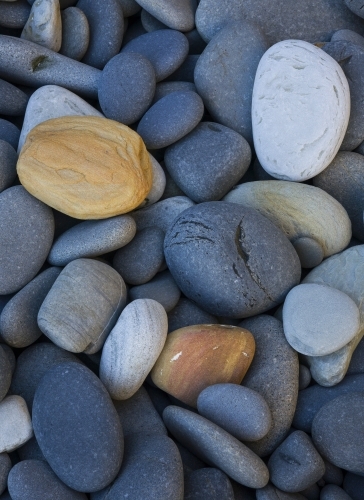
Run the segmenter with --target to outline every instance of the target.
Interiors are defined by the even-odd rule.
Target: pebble
[[[188,410],[171,405],[164,410],[163,415],[163,419],[168,429],[174,437],[191,451],[199,458],[220,469],[237,482],[242,484],[251,488],[262,488],[268,483],[269,475],[268,469],[262,460],[254,453],[242,443],[218,426],[203,417]]]
[[[64,484],[56,475],[48,464],[43,461],[35,460],[24,460],[12,467],[8,480],[8,487],[12,500],[30,500],[46,498],[50,498],[68,500],[86,500],[87,498],[85,494],[73,490]]]
[[[140,19],[142,24],[144,28],[147,32],[151,32],[164,29],[168,29],[168,26],[163,23],[153,16],[147,11],[144,9],[142,9]]]
[[[206,387],[199,395],[197,401],[197,406],[199,414],[210,420],[218,425],[241,441],[256,441],[263,438],[271,428],[272,424],[271,412],[265,400],[259,393],[241,385],[233,384],[216,384]]]
[[[89,492],[101,490],[114,480],[121,466],[123,454],[123,435],[119,419],[110,397],[100,380],[87,368],[77,363],[68,362],[54,367],[47,371],[37,388],[34,400],[32,415],[35,436],[47,461],[60,480],[71,488],[81,492]]]
[[[12,375],[12,371],[10,363],[7,355],[5,351],[2,347],[3,343],[0,347],[0,403],[4,399],[9,389],[11,383]]]
[[[223,27],[210,42],[199,58],[195,70],[195,82],[198,92],[201,96],[207,109],[215,121],[236,131],[252,144],[253,139],[252,132],[252,125],[251,108],[254,77],[260,60],[265,52],[269,47],[268,43],[261,31],[256,26],[242,20],[237,23],[232,23]]]
[[[149,60],[153,67],[155,72],[155,77],[157,82],[163,80],[174,72],[183,62],[186,58],[188,53],[189,47],[188,41],[184,35],[178,31],[166,29],[150,33],[147,33],[138,37],[131,41],[122,48],[122,53],[137,53]]]
[[[120,5],[121,4],[124,17],[128,17],[133,16],[138,13],[141,9],[140,5],[134,0],[119,0]]]
[[[123,52],[112,58],[106,65],[103,70],[100,80],[98,94],[100,106],[106,117],[120,122],[126,125],[132,124],[137,121],[143,116],[150,106],[152,102],[155,90],[156,80],[154,68],[147,58],[140,54],[132,52]]]
[[[58,52],[60,49],[62,41],[62,27],[61,14],[59,0],[37,0],[33,3],[27,23],[25,25],[21,34],[21,38],[36,43],[53,51]]]
[[[164,193],[166,185],[166,175],[162,167],[156,159],[150,154],[149,155],[151,161],[152,171],[152,186],[147,196],[144,201],[138,207],[145,207],[155,203],[160,200]]]
[[[56,267],[52,267],[47,269],[38,275],[11,298],[2,311],[0,317],[0,332],[1,336],[8,345],[14,348],[24,348],[34,343],[42,334],[37,322],[37,316],[40,308],[45,298],[61,271],[61,269]]]
[[[218,321],[216,317],[208,313],[199,307],[193,302],[185,297],[181,297],[177,304],[168,314],[168,324],[169,332],[185,327],[194,325],[203,324],[218,324]]]
[[[165,234],[162,230],[156,227],[148,227],[136,233],[136,234],[131,242],[116,251],[113,258],[113,266],[120,274],[126,283],[133,285],[140,285],[149,282],[157,273],[161,267],[164,261],[164,257],[163,246]]]
[[[353,13],[362,18],[364,18],[364,15],[362,10],[363,4],[362,6],[361,0],[344,0],[345,4]]]
[[[196,65],[198,60],[200,56],[198,55],[188,55],[184,61],[170,76],[166,78],[166,80],[175,81],[186,81],[190,83],[194,83],[194,74]]]
[[[251,159],[251,152],[249,144],[241,135],[229,128],[212,122],[201,122],[191,133],[167,148],[164,159],[166,168],[176,183],[189,198],[198,203],[202,202],[219,200],[241,179],[249,167]]]
[[[271,484],[269,484],[263,488],[256,491],[256,499],[259,500],[306,500],[308,498],[299,493],[288,493],[281,490],[275,487]]]
[[[48,261],[51,265],[60,266],[65,266],[75,259],[96,257],[118,249],[128,244],[134,237],[136,233],[136,225],[132,217],[127,214],[96,221],[91,220],[83,222],[74,226],[70,229],[64,232],[53,244],[48,256]]]
[[[342,29],[342,30],[335,31],[332,36],[330,41],[332,42],[337,41],[345,41],[350,42],[363,48],[364,48],[364,37],[354,31],[346,29]]]
[[[86,16],[82,10],[76,7],[69,7],[61,12],[62,32],[62,43],[59,52],[63,55],[80,62],[85,55],[88,48],[90,40],[90,27]]]
[[[100,378],[113,399],[124,400],[133,396],[143,383],[148,374],[154,365],[162,350],[166,340],[168,328],[167,316],[162,304],[150,299],[139,299],[133,301],[125,307],[107,338],[103,347],[100,365]]]
[[[347,494],[343,489],[336,485],[329,484],[324,486],[324,487],[321,491],[320,500],[352,500],[352,497]]]
[[[23,28],[27,21],[29,17],[31,9],[28,2],[25,0],[18,0],[13,2],[6,2],[2,1],[0,4],[0,26],[13,29],[19,29]]]
[[[0,345],[5,353],[10,366],[11,372],[12,376],[13,375],[16,365],[16,358],[13,350],[11,347],[4,343],[0,343]],[[4,362],[3,365],[6,364],[6,362]],[[1,338],[1,334],[0,336]]]
[[[142,138],[145,144],[148,149],[159,149],[170,145],[182,138],[194,129],[198,124],[202,118],[204,111],[203,101],[197,93],[190,91],[176,91],[164,97],[154,104],[144,115],[138,124],[137,131]]]
[[[193,29],[195,24],[194,18],[196,7],[196,3],[190,0],[159,0],[157,3],[152,0],[138,0],[139,5],[155,17],[161,22],[170,28],[184,32],[187,32]]]
[[[74,353],[84,352],[92,354],[100,350],[118,318],[126,303],[126,287],[120,275],[110,266],[102,262],[90,259],[76,259],[69,263],[61,272],[42,304],[38,314],[38,326],[44,334],[60,347]]]
[[[347,128],[350,112],[350,93],[348,83],[344,73],[339,64],[319,48],[300,40],[288,40],[274,45],[266,52],[260,61],[255,78],[252,102],[252,123],[255,149],[260,163],[267,172],[274,177],[283,180],[304,181],[313,177],[326,168],[332,161],[339,149]]]
[[[144,299],[152,299],[160,303],[164,308],[167,313],[173,309],[179,301],[181,293],[175,281],[169,271],[167,270],[157,274],[152,280],[151,280],[144,284],[132,287],[129,291],[129,296],[131,300]]]
[[[364,392],[355,392],[342,395],[325,404],[316,415],[312,423],[312,439],[320,454],[335,465],[356,474],[364,475],[364,454],[362,442],[358,437],[363,435],[364,431],[363,415],[364,411]]]
[[[8,454],[6,453],[1,453],[0,456],[0,495],[4,492],[7,487],[7,483],[8,475],[12,467],[12,463],[10,458]]]
[[[46,259],[52,243],[54,231],[54,221],[52,212],[50,208],[32,196],[21,186],[14,186],[3,191],[0,195],[0,211],[1,215],[0,236],[2,243],[0,251],[0,294],[10,294],[18,291],[33,279],[40,270]]]
[[[7,142],[16,150],[17,150],[20,133],[20,130],[12,123],[4,119],[0,118],[0,140],[6,141]]]
[[[299,367],[299,391],[300,391],[306,388],[310,385],[312,377],[309,368],[302,364],[300,364]]]
[[[157,83],[155,93],[153,99],[153,104],[162,98],[171,93],[177,91],[192,91],[197,92],[196,85],[195,87],[194,83],[181,81],[161,81],[163,82]]]
[[[289,290],[299,282],[301,269],[297,255],[285,235],[269,221],[254,210],[230,203],[222,202],[206,202],[186,210],[174,222],[167,232],[164,245],[166,262],[178,286],[185,296],[213,315],[241,318],[251,316],[267,310],[282,302]],[[209,256],[209,265],[207,270],[204,264],[207,251]]]
[[[0,192],[8,188],[12,185],[16,178],[16,170],[17,156],[16,152],[12,146],[7,142],[0,139]]]
[[[189,473],[185,477],[185,487],[184,500],[204,500],[208,494],[209,500],[234,500],[234,491],[227,475],[217,468],[208,468],[206,467]]]
[[[342,485],[343,481],[343,470],[331,463],[326,460],[324,460],[325,466],[325,472],[323,476],[322,475],[322,479],[325,483],[334,484],[340,486]]]
[[[361,500],[361,493],[363,490],[364,485],[364,481],[363,476],[360,476],[349,472],[347,473],[346,473],[343,485],[344,490],[351,496],[353,500]]]
[[[28,96],[23,92],[15,86],[11,84],[4,80],[0,80],[0,91],[2,98],[0,104],[0,114],[4,115],[13,116],[19,116],[24,114],[28,100]]]
[[[0,402],[0,419],[1,423],[0,434],[0,453],[13,451],[29,440],[33,435],[33,431],[32,422],[26,403],[23,398],[17,395],[9,395]]]

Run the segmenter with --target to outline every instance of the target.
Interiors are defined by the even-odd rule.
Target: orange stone
[[[231,383],[240,384],[252,361],[255,350],[255,341],[253,336],[248,330],[238,327],[222,325],[213,325],[204,324],[190,326],[176,330],[168,335],[165,345],[151,372],[151,377],[156,386],[185,403],[193,407],[197,407],[197,399],[201,391],[211,385],[219,383]]]

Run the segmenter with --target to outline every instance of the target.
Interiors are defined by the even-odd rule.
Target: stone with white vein
[[[60,50],[62,41],[62,24],[59,0],[36,0],[33,4],[27,23],[25,25],[21,34],[21,38],[31,41],[57,52]]]
[[[273,177],[284,180],[304,181],[313,177],[326,168],[334,158],[341,145],[347,128],[350,112],[350,95],[348,83],[343,71],[337,62],[316,46],[301,40],[286,40],[273,45],[264,55],[259,64],[254,82],[252,106],[252,120],[254,143],[258,158],[263,168]]]

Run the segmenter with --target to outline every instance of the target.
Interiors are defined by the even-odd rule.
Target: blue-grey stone
[[[18,147],[18,144],[20,135],[20,131],[18,127],[17,127],[12,123],[4,119],[0,118],[0,140],[2,140],[8,142],[15,150],[16,151]]]
[[[168,29],[168,26],[163,23],[156,18],[154,16],[144,9],[142,9],[141,14],[141,22],[144,28],[148,33],[151,32],[164,29]]]
[[[0,403],[4,399],[10,387],[12,376],[12,371],[11,366],[6,353],[0,344]],[[1,478],[0,483],[1,485]],[[0,463],[1,465],[1,459]],[[1,458],[1,453],[0,457]],[[0,489],[1,491],[1,486]]]
[[[326,485],[325,485],[321,491],[320,498],[320,500],[353,500],[352,497],[347,494],[343,489],[336,485],[330,484]]]
[[[343,29],[341,30],[335,31],[331,38],[330,42],[339,41],[347,41],[359,46],[364,49],[364,37],[360,35],[354,31],[347,29]]]
[[[197,62],[200,56],[192,54],[194,55],[188,55],[182,64],[171,75],[166,78],[166,81],[186,81],[194,84],[194,74]]]
[[[311,381],[311,374],[309,368],[302,364],[300,364],[299,367],[299,390],[301,390],[306,389],[309,385]]]
[[[137,230],[139,231],[147,227],[157,227],[166,233],[169,228],[177,216],[190,207],[196,204],[186,196],[174,196],[158,202],[152,205],[133,212],[131,214],[137,225]]]
[[[25,111],[28,100],[28,96],[18,88],[4,80],[0,80],[0,93],[1,97],[0,106],[0,114],[4,115],[15,116],[23,115]]]
[[[362,0],[344,0],[344,1],[346,5],[353,13],[362,18],[364,18],[363,5],[361,1]]]
[[[0,26],[8,28],[23,28],[27,21],[29,17],[31,8],[26,0],[17,0],[9,2],[4,1],[0,2]]]
[[[68,57],[79,61],[83,58],[88,48],[90,39],[90,30],[88,21],[86,16],[82,10],[76,7],[69,7],[61,12],[62,28],[62,44],[59,53]]]
[[[169,271],[164,271],[159,273],[151,280],[147,283],[130,288],[129,293],[130,300],[145,299],[152,299],[157,301],[165,308],[166,312],[171,311],[176,305],[180,297],[181,293],[172,276]]]
[[[126,18],[132,16],[133,16],[138,13],[141,9],[140,5],[134,0],[118,0],[121,5],[124,17]]]
[[[0,495],[4,492],[7,486],[7,483],[8,475],[12,467],[12,463],[8,453],[4,452],[0,454]]]
[[[185,477],[185,491],[184,500],[204,500],[207,498],[210,500],[234,500],[234,491],[227,475],[217,468],[202,468],[188,473]]]
[[[218,324],[218,321],[216,317],[208,313],[202,309],[189,299],[182,297],[178,302],[176,306],[168,313],[168,324],[169,332],[188,326],[199,324]]]
[[[16,165],[18,157],[16,152],[12,145],[6,141],[0,139],[0,192],[8,188],[12,185],[15,180],[17,175],[16,170]]]
[[[138,3],[147,11],[161,22],[168,26],[170,28],[183,32],[192,30],[194,27],[194,18],[196,7],[196,0],[158,0],[157,2],[154,0],[138,0]]]

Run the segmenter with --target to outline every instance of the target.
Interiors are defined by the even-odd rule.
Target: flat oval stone
[[[4,115],[15,116],[23,115],[25,111],[28,100],[28,96],[23,92],[15,86],[11,84],[4,80],[0,80],[0,90],[2,98],[0,104],[0,114]]]
[[[54,218],[50,208],[32,196],[21,186],[14,186],[0,193],[0,211],[1,215],[0,232],[0,239],[2,243],[0,253],[0,294],[7,294],[17,292],[36,276],[46,259],[53,240],[54,230]]]
[[[178,286],[185,295],[211,314],[236,318],[248,317],[265,311],[282,302],[289,290],[299,282],[301,269],[297,254],[284,234],[267,219],[254,210],[230,203],[220,202],[205,202],[183,212],[173,223],[167,232],[164,245],[166,262]]]
[[[83,58],[88,48],[90,39],[90,30],[88,21],[86,16],[82,10],[76,7],[69,7],[61,12],[62,30],[62,42],[60,50],[59,49],[60,54],[64,55],[72,59],[79,61]]]
[[[185,327],[200,324],[218,324],[217,318],[198,307],[195,303],[184,297],[181,297],[177,304],[168,314],[168,324],[169,332]]]
[[[4,399],[9,389],[11,382],[12,376],[12,372],[11,365],[8,359],[8,356],[0,344],[0,401]],[[0,489],[1,491],[1,486]]]
[[[134,238],[136,231],[136,225],[132,217],[126,215],[122,215],[102,220],[94,221],[86,221],[78,224],[62,234],[54,243],[48,256],[48,261],[51,265],[64,266],[73,260],[85,257],[89,258],[99,256],[118,249],[128,244]]]
[[[84,352],[92,354],[100,350],[126,303],[126,287],[120,275],[110,266],[96,260],[86,259],[76,259],[69,263],[62,271],[43,302],[38,314],[38,324],[43,333],[57,345],[71,352]]]
[[[129,295],[131,300],[144,299],[152,299],[160,303],[164,308],[167,313],[175,307],[180,297],[181,293],[175,281],[169,271],[167,270],[157,274],[154,278],[147,283],[130,288]]]
[[[17,155],[15,149],[7,142],[0,139],[0,192],[10,187],[14,182],[16,178],[16,171]]]
[[[274,177],[283,180],[304,181],[313,177],[326,168],[338,152],[347,128],[350,112],[350,93],[348,83],[344,73],[339,64],[319,48],[300,40],[288,40],[274,45],[264,55],[260,61],[254,82],[252,105],[252,120],[254,144],[259,161],[265,170]]]
[[[57,52],[60,50],[62,39],[62,27],[61,14],[59,0],[38,0],[33,3],[28,21],[25,25],[21,34],[21,38],[33,42]]]
[[[364,422],[363,418],[364,410],[364,392],[355,392],[350,394],[342,395],[324,405],[316,415],[312,424],[312,439],[320,454],[335,465],[356,474],[364,475],[364,452],[361,439],[358,436],[363,436],[364,430]]]
[[[26,404],[23,398],[17,395],[9,395],[0,402],[0,419],[1,423],[0,434],[0,453],[13,451],[29,440],[33,435],[32,421]]]
[[[207,387],[219,383],[225,383],[240,384],[248,370],[254,356],[255,344],[253,337],[249,331],[241,328],[222,325],[193,325],[175,331],[169,334],[163,349],[151,372],[152,380],[156,386],[192,407],[196,407],[199,394]]]
[[[215,468],[207,467],[188,473],[185,477],[185,500],[198,500],[204,497],[208,491],[209,500],[221,500],[222,498],[225,500],[234,500],[235,498],[233,489],[228,477],[220,470]]]
[[[183,32],[192,30],[194,27],[194,18],[195,10],[193,7],[194,3],[189,0],[159,0],[157,3],[152,0],[138,0],[138,3],[147,11],[170,28]]]
[[[27,21],[29,17],[31,10],[29,4],[26,0],[19,0],[12,2],[1,2],[0,7],[0,26],[7,28],[16,29],[23,28]]]
[[[151,206],[146,207],[135,211],[131,214],[137,225],[137,230],[139,231],[148,227],[157,227],[163,231],[166,232],[172,224],[175,218],[185,210],[196,204],[186,196],[175,196],[164,200],[159,201]]]
[[[105,341],[100,362],[100,378],[113,399],[122,400],[130,398],[139,389],[152,368],[161,352],[166,340],[168,328],[167,315],[162,305],[152,299],[139,299],[132,302],[124,309],[117,322]]]
[[[202,118],[204,112],[204,108],[202,100],[197,93],[190,91],[178,91],[170,94],[161,99],[150,108],[141,119],[138,125],[137,131],[143,139],[148,149],[159,149],[170,145],[185,136],[195,128]]]
[[[77,363],[69,362],[54,367],[46,372],[39,385],[35,395],[32,414],[35,435],[46,460],[61,481],[71,488],[83,492],[98,491],[110,484],[115,478],[120,468],[123,455],[123,434],[117,413],[105,388],[98,378],[87,368]]]
[[[203,417],[188,410],[171,405],[164,410],[163,415],[163,419],[168,429],[175,438],[201,459],[220,469],[237,482],[249,487],[250,488],[262,488],[268,483],[269,475],[268,471],[263,461],[254,453],[242,443],[225,431],[213,423]]]
[[[75,218],[84,219],[101,219],[128,212],[139,205],[145,198],[152,186],[152,169],[148,153],[139,135],[126,126],[114,121],[92,116],[68,116],[47,121],[38,125],[28,134],[26,142],[22,149],[17,166],[18,175],[21,182],[27,190],[52,207]]]

